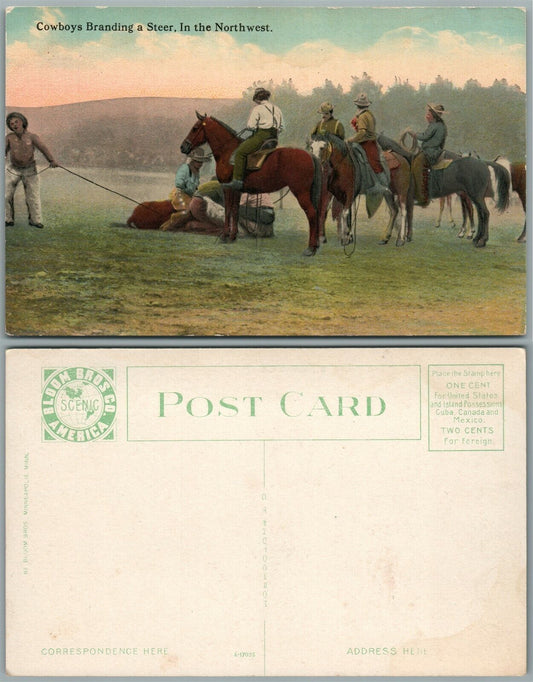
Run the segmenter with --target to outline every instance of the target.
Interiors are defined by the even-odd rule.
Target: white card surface
[[[86,349],[8,350],[7,355],[6,421],[7,425],[7,671],[13,675],[295,676],[520,675],[526,670],[526,458],[525,351],[507,348],[323,349]]]

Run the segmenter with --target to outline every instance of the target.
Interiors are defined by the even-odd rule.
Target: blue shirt
[[[185,163],[179,167],[176,173],[175,180],[175,186],[191,196],[192,196],[198,187],[200,182],[199,175],[192,174],[189,164]]]

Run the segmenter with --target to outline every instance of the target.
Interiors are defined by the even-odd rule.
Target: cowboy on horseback
[[[272,138],[277,139],[278,135],[283,129],[283,118],[282,113],[278,106],[269,102],[271,93],[264,88],[260,87],[255,90],[253,97],[254,106],[248,118],[247,129],[252,130],[253,134],[239,145],[235,152],[232,182],[222,184],[224,188],[238,191],[242,191],[247,156],[261,147],[265,141]]]
[[[330,133],[344,140],[345,134],[344,126],[339,120],[334,117],[333,113],[334,109],[333,105],[328,102],[321,103],[321,105],[317,113],[321,114],[321,119],[315,126],[311,133],[311,138],[315,135],[321,135],[325,133]]]
[[[421,144],[421,152],[412,160],[412,170],[417,204],[421,206],[427,206],[429,202],[429,175],[431,167],[436,164],[443,151],[447,136],[447,128],[442,116],[446,113],[442,104],[427,104],[426,119],[428,126],[424,132],[416,133],[409,129],[408,130]]]
[[[389,193],[389,179],[381,163],[376,131],[376,120],[369,108],[371,103],[365,93],[360,93],[354,102],[358,110],[357,116],[351,123],[356,129],[356,134],[346,141],[352,143],[352,148],[356,154],[360,164],[363,177],[363,193],[373,193],[384,194]]]

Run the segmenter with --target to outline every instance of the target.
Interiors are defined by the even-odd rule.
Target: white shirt
[[[269,102],[264,101],[254,107],[251,112],[248,120],[247,127],[253,129],[266,129],[275,128],[279,133],[283,128],[283,119],[281,110],[275,105]]]

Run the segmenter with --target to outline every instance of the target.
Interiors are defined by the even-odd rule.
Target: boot
[[[235,179],[228,183],[222,183],[222,188],[226,189],[230,189],[234,191],[242,191],[243,187],[243,181]]]
[[[388,181],[385,171],[378,174],[376,174],[369,165],[370,171],[369,176],[373,182],[372,186],[368,187],[367,193],[378,193],[383,195],[391,193],[388,185]]]

